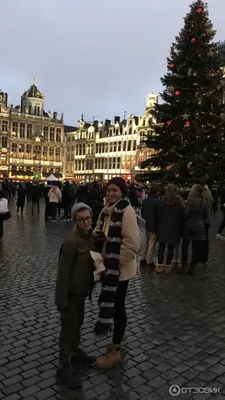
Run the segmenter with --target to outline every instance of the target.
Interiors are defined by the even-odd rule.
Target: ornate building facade
[[[158,101],[158,96],[153,91],[148,97],[145,111],[143,116],[136,116],[131,114],[122,120],[117,115],[113,122],[107,119],[104,123],[99,121],[89,122],[84,121],[83,116],[79,122],[78,128],[69,127],[65,126],[65,147],[64,174],[67,179],[74,179],[78,181],[88,182],[96,179],[102,181],[110,179],[112,176],[119,175],[127,179],[132,179],[138,174],[147,172],[141,169],[141,162],[151,155],[151,151],[146,148],[144,142],[147,134],[154,132],[154,127],[155,121],[152,115],[155,105]]]
[[[57,177],[62,177],[63,167],[63,156],[64,128],[63,113],[59,120],[56,112],[52,114],[44,111],[44,96],[38,89],[35,83],[21,96],[21,105],[14,107],[8,103],[8,95],[0,90],[0,158],[1,162],[0,167],[0,176],[16,179],[29,179],[34,176],[41,180],[53,172]]]

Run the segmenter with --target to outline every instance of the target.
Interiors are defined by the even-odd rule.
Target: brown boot
[[[158,263],[155,269],[155,272],[160,273],[164,272],[163,271],[163,265],[159,264]]]
[[[165,273],[168,274],[171,272],[171,265],[165,265]]]
[[[113,366],[114,366],[118,365],[121,361],[121,355],[120,350],[119,350],[117,345],[113,344],[109,344],[107,347],[106,353],[97,359],[96,363],[96,367],[99,369],[107,369]]]

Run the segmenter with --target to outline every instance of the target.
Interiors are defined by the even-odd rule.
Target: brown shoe
[[[171,272],[171,265],[165,265],[165,273],[168,274]]]
[[[164,272],[163,271],[163,265],[159,264],[158,263],[155,269],[155,272],[160,273]]]
[[[97,359],[96,363],[96,367],[99,369],[107,369],[117,365],[121,362],[121,355],[120,350],[119,350],[117,345],[113,344],[109,344],[107,347],[107,349],[106,353]]]

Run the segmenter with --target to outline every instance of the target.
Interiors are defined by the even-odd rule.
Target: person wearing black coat
[[[149,265],[153,265],[153,259],[154,251],[156,243],[156,234],[157,224],[158,210],[160,202],[157,196],[158,192],[158,186],[153,184],[150,188],[148,198],[145,199],[142,204],[141,213],[142,218],[144,219],[146,223],[147,245],[143,252],[141,261],[141,265],[145,265],[146,263]]]
[[[186,220],[182,245],[182,267],[176,271],[180,274],[188,274],[195,275],[195,268],[198,263],[202,262],[202,255],[204,252],[204,247],[206,239],[206,229],[205,227],[208,221],[208,208],[203,196],[204,194],[204,187],[200,185],[194,185],[191,190],[186,206]],[[188,264],[188,248],[191,241],[192,245],[192,255],[190,264]]]
[[[185,213],[184,208],[177,195],[173,185],[167,187],[165,194],[165,198],[160,203],[158,211],[157,230],[157,241],[159,242],[158,257],[158,263],[155,270],[158,274],[163,272],[164,256],[165,250],[167,247],[167,255],[165,268],[165,272],[169,273],[171,269],[171,264],[173,257],[174,252],[174,248],[179,245],[183,233],[184,223],[184,219]]]
[[[17,205],[16,203],[17,207],[17,213],[19,213],[19,209],[21,209],[21,216],[23,213],[25,203],[26,193],[26,188],[25,183],[19,183],[18,192]]]

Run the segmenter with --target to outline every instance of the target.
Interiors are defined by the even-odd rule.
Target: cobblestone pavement
[[[60,222],[44,222],[42,206],[41,214],[32,216],[30,209],[24,217],[16,216],[13,204],[13,218],[5,223],[5,238],[0,248],[0,399],[52,400],[59,399],[89,400],[93,399],[104,400],[122,399],[127,400],[154,400],[176,398],[169,395],[169,386],[176,385],[183,387],[200,387],[221,388],[221,394],[178,394],[177,399],[224,399],[225,386],[225,243],[212,240],[211,262],[207,268],[199,267],[195,278],[188,276],[156,276],[153,271],[144,269],[130,285],[127,300],[128,322],[127,337],[123,345],[123,364],[105,372],[99,372],[95,368],[82,371],[83,391],[71,391],[60,388],[55,384],[55,367],[57,363],[58,350],[59,318],[54,306],[54,291],[57,259],[59,248],[70,227],[70,223]],[[93,333],[93,326],[97,313],[97,290],[94,295],[92,305],[87,301],[86,316],[82,334],[82,345],[85,351],[100,355],[105,348],[109,338],[96,339]],[[219,215],[217,221],[214,226],[219,223]]]

